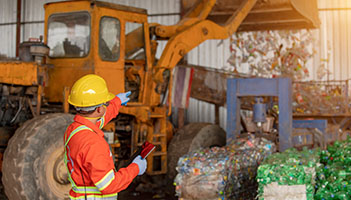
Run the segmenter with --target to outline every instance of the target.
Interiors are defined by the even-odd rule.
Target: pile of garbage
[[[314,79],[320,81],[309,81],[311,68],[307,63],[312,58],[316,51],[314,48],[315,44],[315,40],[311,31],[307,30],[282,30],[279,31],[238,32],[231,37],[230,49],[231,55],[228,60],[234,71],[247,74],[256,77],[274,78],[279,77],[289,77],[293,82],[293,112],[300,114],[342,114],[351,112],[349,105],[348,107],[349,97],[348,90],[349,86],[347,81],[330,81],[328,68],[330,52],[327,58],[321,59],[320,64],[316,70]]]
[[[308,82],[297,82],[293,84],[293,113],[318,114],[343,114],[350,113],[349,101],[350,99],[348,93],[348,81],[312,81]]]
[[[256,180],[259,184],[258,196],[260,200],[276,200],[291,199],[324,200],[351,200],[351,139],[349,136],[346,140],[341,142],[337,141],[327,147],[327,150],[314,149],[310,150],[305,149],[301,152],[294,149],[289,149],[282,153],[276,153],[267,158],[258,168]]]
[[[334,145],[328,147],[326,151],[322,151],[320,157],[320,161],[322,165],[317,172],[317,181],[315,199],[318,200],[336,199],[341,200],[351,200],[351,138],[349,138],[345,141],[341,142],[335,142]]]
[[[224,147],[216,147],[197,150],[181,157],[178,162],[177,168],[178,174],[175,179],[174,183],[176,187],[176,195],[181,199],[187,200],[194,199],[218,200],[219,199],[254,199],[257,194],[257,183],[255,179],[258,165],[264,159],[276,151],[274,143],[263,138],[256,138],[252,135],[245,139],[240,139]]]
[[[305,149],[300,152],[292,148],[280,153],[276,153],[269,157],[258,167],[257,176],[257,181],[259,185],[258,195],[260,200],[265,200],[274,199],[278,200],[289,199],[303,199],[312,200],[315,192],[315,184],[316,170],[320,167],[319,158],[319,149],[311,150]]]
[[[268,31],[246,32],[240,32],[233,34],[231,38],[230,49],[231,55],[227,61],[233,66],[235,71],[238,70],[242,73],[246,73],[253,76],[270,78],[279,77],[277,76],[289,77],[295,81],[301,81],[309,77],[309,70],[306,63],[314,54],[316,52],[314,48],[314,40],[312,32],[308,30],[303,30],[299,31],[293,30],[292,31],[284,30],[280,31]],[[321,65],[319,70],[320,71],[318,78],[321,78],[326,75],[325,65]],[[243,71],[247,69],[250,71]]]

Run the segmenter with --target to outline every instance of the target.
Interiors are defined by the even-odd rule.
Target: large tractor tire
[[[63,161],[63,155],[64,151],[63,142],[63,136],[65,131],[69,124],[73,122],[73,115],[58,113],[56,114],[49,114],[37,117],[26,122],[18,129],[10,140],[4,155],[3,166],[3,176],[2,180],[7,197],[11,200],[45,200],[68,199],[68,193],[71,186],[67,178],[67,171]]]
[[[226,143],[226,134],[224,130],[218,126],[213,124],[205,123],[191,123],[178,130],[172,139],[168,147],[168,160],[167,158],[168,166],[168,170],[167,175],[170,180],[174,179],[177,173],[176,168],[179,158],[183,155],[198,149],[216,146],[224,146]]]

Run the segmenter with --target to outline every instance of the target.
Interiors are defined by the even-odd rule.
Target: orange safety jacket
[[[72,188],[69,193],[70,199],[80,199],[85,200],[85,195],[88,200],[113,200],[117,199],[118,192],[124,190],[129,185],[139,172],[139,168],[137,164],[133,163],[128,166],[117,171],[115,169],[111,151],[108,144],[104,138],[104,134],[101,128],[105,126],[110,120],[117,116],[121,103],[119,98],[115,97],[110,103],[106,110],[105,115],[94,124],[80,115],[76,115],[72,124],[67,129],[64,136],[65,152],[64,160],[68,171],[69,181],[71,182]]]

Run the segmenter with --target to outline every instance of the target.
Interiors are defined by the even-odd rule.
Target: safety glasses
[[[109,102],[103,103],[103,106],[108,107],[110,103],[111,102]]]

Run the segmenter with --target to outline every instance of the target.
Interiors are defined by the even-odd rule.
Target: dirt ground
[[[166,182],[161,180],[165,180],[163,176],[157,177],[152,177],[145,176],[138,178],[124,191],[120,192],[118,196],[118,200],[176,200],[179,198],[176,198],[172,192],[172,186],[167,186]],[[0,185],[0,200],[8,200],[4,192],[4,189],[2,183]]]
[[[159,195],[150,193],[141,193],[129,191],[130,192],[121,192],[119,195],[118,200],[141,200],[139,199],[146,200],[175,200],[178,198],[174,197],[168,196],[161,198]],[[1,192],[0,196],[0,200],[8,200],[8,199],[3,192],[2,194]]]
[[[175,196],[165,193],[144,192],[140,192],[134,191],[131,189],[119,193],[119,195],[118,200],[157,200],[176,200],[179,199]]]
[[[147,175],[136,179],[126,190],[120,193],[119,192],[119,196],[118,200],[141,200],[139,199],[146,200],[175,200],[179,199],[174,195],[174,189],[171,183],[167,182],[166,180],[167,180],[165,176],[159,175],[161,176],[147,176]]]
[[[171,196],[165,194],[164,196],[162,195],[150,193],[143,192],[145,193],[131,192],[123,192],[119,194],[118,200],[154,200],[177,200],[178,198]]]

